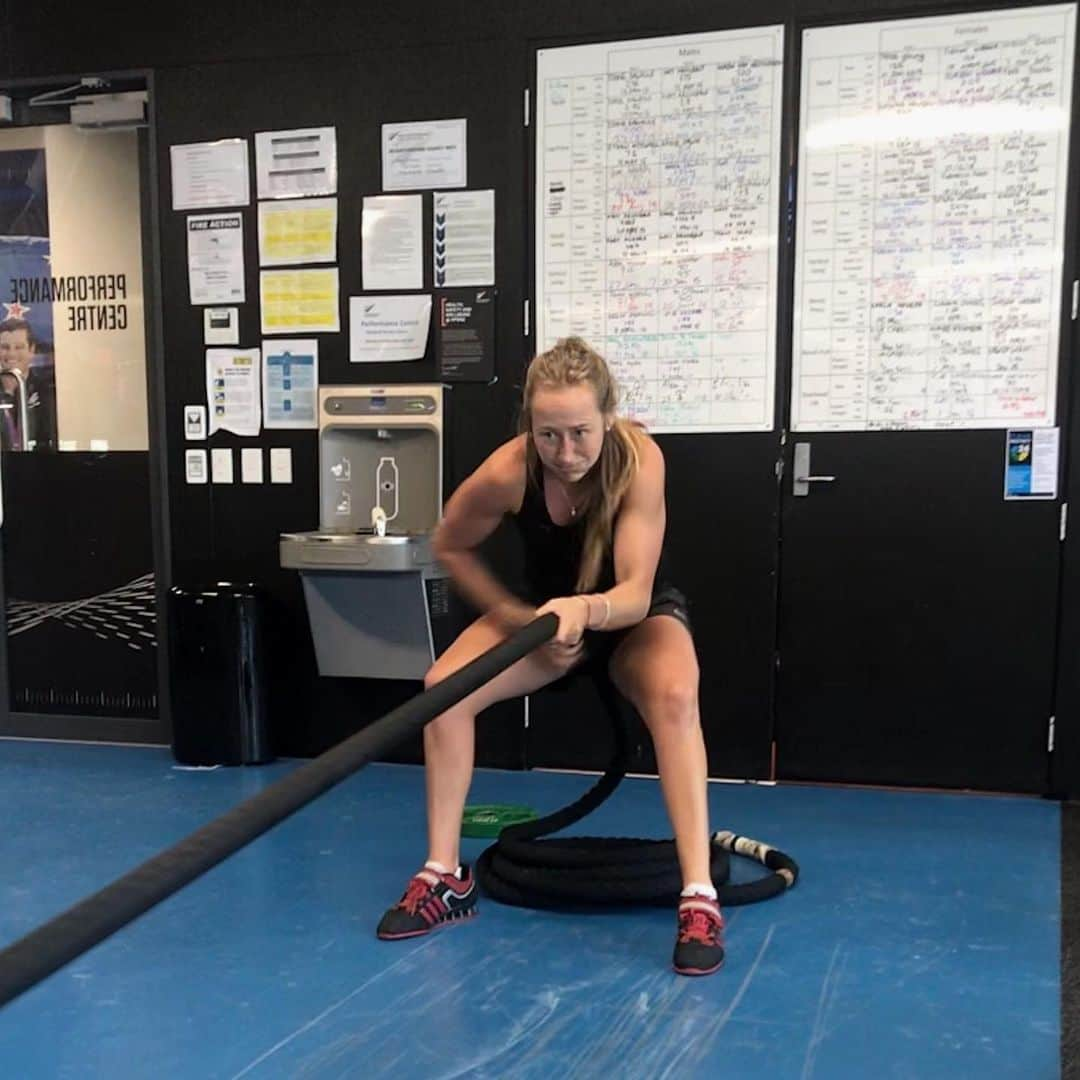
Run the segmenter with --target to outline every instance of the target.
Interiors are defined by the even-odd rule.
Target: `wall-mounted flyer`
[[[432,301],[431,295],[406,295],[402,296],[362,296],[350,298],[350,362],[396,362],[422,359],[425,353],[430,324]]]
[[[259,262],[264,266],[335,262],[337,254],[337,236],[338,202],[335,197],[281,202],[259,202],[258,214]]]
[[[245,302],[242,217],[240,213],[189,215],[187,222],[189,287],[192,305],[207,305]]]
[[[436,353],[440,380],[451,382],[479,382],[490,383],[494,377],[495,317],[496,290],[492,288],[465,288],[444,291],[438,294],[436,306]]]
[[[263,419],[265,428],[317,428],[318,368],[318,342],[314,340],[283,339],[264,342],[262,351]]]
[[[363,200],[362,223],[362,282],[364,290],[420,290],[423,286],[422,251],[422,195],[399,195],[395,196],[365,196]]]
[[[264,335],[289,333],[336,332],[340,331],[338,268],[328,268],[281,270],[263,270],[260,275],[261,328]]]
[[[260,433],[261,421],[259,370],[261,353],[259,349],[212,349],[206,349],[206,382],[209,411],[209,435],[223,429],[241,436],[254,436]]]
[[[436,192],[433,199],[433,279],[436,287],[493,285],[495,281],[495,212],[494,189],[453,193]]]
[[[239,326],[238,307],[205,307],[204,312],[204,344],[209,345],[239,345]]]
[[[382,125],[383,189],[389,191],[465,187],[467,182],[466,118],[448,120],[387,124]]]
[[[207,459],[207,451],[203,449],[185,450],[185,479],[188,484],[208,484]]]
[[[233,452],[231,447],[215,447],[210,450],[211,468],[211,479],[214,484],[232,484],[234,480]]]
[[[184,405],[184,427],[185,439],[190,441],[206,439],[207,434],[207,411],[205,406],[199,405]]]
[[[250,205],[250,181],[248,144],[246,139],[227,139],[210,142],[170,146],[172,181],[172,206],[174,210]]]
[[[262,484],[264,479],[263,456],[263,447],[241,447],[241,468],[242,484]]]
[[[336,194],[337,187],[336,132],[334,126],[293,130],[257,133],[255,137],[256,155],[257,193],[259,199],[272,199]]]
[[[1010,429],[1006,433],[1005,500],[1033,499],[1038,500],[1052,500],[1056,498],[1059,466],[1059,427]]]

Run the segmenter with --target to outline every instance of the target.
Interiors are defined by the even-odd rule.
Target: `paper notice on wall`
[[[188,484],[208,484],[207,457],[207,451],[203,449],[185,450],[185,479]]]
[[[431,295],[408,295],[404,296],[363,296],[350,298],[350,362],[396,362],[422,359],[425,353],[429,330],[432,305]]]
[[[465,187],[467,181],[466,118],[448,120],[387,124],[382,125],[383,187],[386,191]]]
[[[338,271],[336,267],[326,269],[276,270],[262,271],[260,275],[261,325],[263,335],[323,332],[338,332],[340,328]]]
[[[318,342],[314,340],[279,339],[263,344],[263,383],[264,427],[269,428],[318,428]]]
[[[418,195],[399,196],[368,196],[363,199],[362,226],[362,282],[364,290],[396,290],[421,289],[423,285],[422,256],[422,197]]]
[[[211,142],[170,146],[172,181],[172,206],[174,210],[235,206],[246,206],[250,204],[250,181],[248,144],[246,139],[227,139]]]
[[[264,132],[255,134],[257,186],[257,194],[259,199],[271,199],[335,194],[337,189],[336,133],[332,126],[284,131]]]
[[[337,254],[337,233],[338,205],[336,197],[285,202],[260,202],[258,210],[259,265],[291,265],[307,263],[335,262]]]
[[[292,453],[290,447],[271,447],[269,452],[270,468],[270,483],[275,484],[292,484]]]
[[[440,379],[447,381],[469,381],[489,383],[494,377],[495,323],[495,290],[491,288],[449,290],[438,293],[436,311],[436,356]]]
[[[233,451],[231,447],[216,447],[211,450],[211,479],[214,484],[232,484],[234,480],[234,472]]]
[[[223,429],[241,436],[254,436],[259,434],[261,426],[261,411],[259,377],[261,351],[257,348],[244,350],[232,349],[206,349],[206,378],[209,419],[209,435]]]
[[[227,214],[194,215],[187,217],[188,263],[190,297],[192,305],[206,305],[245,302],[242,216],[238,213]]]
[[[206,438],[207,432],[207,411],[204,405],[184,405],[184,431],[186,440],[202,440]]]
[[[1052,500],[1057,498],[1059,463],[1060,428],[1055,427],[1048,428],[1009,429],[1006,434],[1005,500]]]
[[[237,307],[205,307],[204,312],[204,345],[239,345],[239,332],[238,311]]]
[[[263,462],[263,451],[261,447],[243,447],[241,451],[241,468],[242,484],[262,484],[264,475]]]
[[[436,192],[434,196],[433,234],[434,283],[436,287],[475,286],[493,285],[495,280],[495,249],[494,240],[495,218],[494,189],[456,193]]]

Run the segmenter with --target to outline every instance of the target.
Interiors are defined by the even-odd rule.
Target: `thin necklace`
[[[569,513],[571,519],[575,519],[578,512],[578,506],[575,502],[571,500],[570,496],[563,482],[557,477],[552,477],[555,479]]]

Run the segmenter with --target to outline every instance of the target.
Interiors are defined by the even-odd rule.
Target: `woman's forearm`
[[[588,629],[607,631],[617,630],[636,625],[646,617],[651,601],[651,592],[645,592],[638,582],[626,581],[603,593],[587,594],[583,597],[589,605]]]

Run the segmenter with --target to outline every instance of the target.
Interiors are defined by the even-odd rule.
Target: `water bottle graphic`
[[[398,492],[399,488],[399,474],[396,459],[392,456],[385,456],[380,458],[376,474],[376,493],[375,506],[383,510],[387,522],[391,522],[398,516],[399,504]]]

